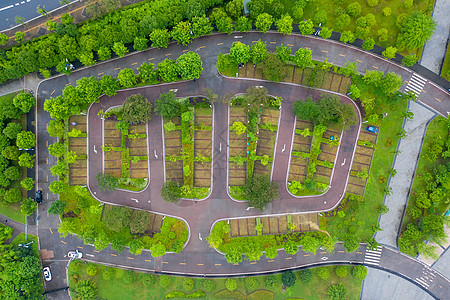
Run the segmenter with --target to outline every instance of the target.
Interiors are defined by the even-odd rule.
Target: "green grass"
[[[183,291],[182,283],[185,277],[170,276],[172,280],[172,284],[167,288],[163,288],[158,284],[159,276],[154,276],[154,282],[146,287],[139,279],[139,276],[144,273],[135,273],[137,279],[129,284],[124,282],[123,278],[125,271],[121,269],[115,269],[115,276],[112,280],[108,281],[102,279],[102,274],[105,268],[103,265],[96,265],[99,271],[95,276],[90,276],[86,274],[86,268],[90,265],[79,262],[79,270],[74,273],[74,265],[78,261],[72,261],[69,266],[69,287],[72,292],[75,286],[74,274],[78,274],[78,280],[90,279],[98,288],[98,297],[111,300],[134,299],[164,299],[165,295],[176,290]],[[314,272],[317,269],[312,269],[313,273],[313,277],[311,282],[307,284],[300,281],[299,276],[299,272],[294,272],[297,276],[297,280],[294,286],[283,293],[281,287],[281,274],[275,275],[277,282],[272,290],[273,297],[263,298],[257,299],[288,299],[292,297],[303,299],[327,299],[326,293],[330,284],[334,284],[343,283],[347,290],[347,299],[359,299],[362,281],[353,278],[350,274],[345,278],[338,278],[333,271],[334,267],[330,265],[331,275],[329,279],[325,280],[320,279]],[[264,290],[271,291],[264,284],[266,276],[256,276],[257,285],[251,289],[245,284],[246,278],[236,278],[238,284],[236,291],[244,295],[249,295],[258,290]],[[217,299],[214,295],[218,292],[226,289],[225,284],[226,279],[211,279],[215,284],[215,288],[210,292],[206,293],[206,299]],[[206,279],[198,279],[194,278],[194,289],[190,293],[197,290],[204,290],[202,284]]]
[[[25,217],[26,216],[21,213],[20,208],[21,202],[17,202],[19,203],[14,203],[10,205],[6,205],[2,204],[0,206],[0,214],[1,214],[15,221],[20,223],[25,224]]]
[[[414,195],[418,190],[424,190],[426,184],[420,175],[424,173],[428,170],[432,170],[433,169],[440,164],[445,161],[441,158],[431,163],[424,155],[431,143],[430,138],[433,136],[440,136],[443,140],[449,134],[447,125],[445,121],[445,118],[441,116],[437,116],[434,120],[430,122],[428,126],[422,147],[421,154],[417,168],[415,173],[416,175],[414,179],[410,195]],[[406,213],[402,225],[402,231],[406,229],[406,225],[414,220]],[[414,201],[408,201],[407,210],[415,205]]]
[[[28,233],[26,241],[25,239],[25,233],[20,233],[16,238],[15,237],[11,243],[11,245],[16,246],[19,244],[24,244],[34,241],[34,243],[28,246],[32,249],[32,251],[34,256],[39,257],[39,251],[37,247],[37,240],[36,236],[29,234]]]
[[[444,62],[442,67],[441,76],[447,80],[450,80],[450,47],[448,47],[447,50]]]
[[[246,201],[245,190],[244,192],[245,186],[230,186],[229,188],[229,192],[230,196],[236,200],[239,200]]]

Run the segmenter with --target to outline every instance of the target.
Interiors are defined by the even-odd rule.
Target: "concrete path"
[[[15,92],[17,92],[25,89],[30,90],[34,93],[36,92],[38,84],[43,79],[40,79],[37,75],[37,73],[30,73],[19,79],[9,81],[5,83],[0,85],[0,96],[1,96]]]
[[[391,299],[402,300],[418,299],[425,300],[435,299],[422,289],[401,277],[381,270],[368,267],[368,274],[366,278],[363,282],[360,299],[367,300]]]
[[[431,267],[441,273],[448,278],[450,278],[450,247],[446,249],[446,250],[440,257]]]
[[[450,36],[450,0],[436,0],[434,9],[432,17],[436,21],[437,25],[433,35],[432,36],[425,45],[420,62],[421,65],[427,68],[433,72],[439,74],[442,66],[446,51],[446,47]]]
[[[384,202],[389,208],[389,212],[380,216],[379,220],[380,226],[383,230],[376,233],[375,239],[381,244],[397,248],[397,239],[405,209],[407,204],[417,164],[420,154],[423,140],[429,121],[435,117],[436,113],[430,110],[426,107],[416,102],[410,102],[407,107],[415,114],[412,120],[405,121],[403,127],[406,132],[407,136],[400,140],[398,147],[400,153],[395,156],[393,168],[398,172],[395,176],[390,178],[388,185],[392,190],[391,196],[385,197]]]

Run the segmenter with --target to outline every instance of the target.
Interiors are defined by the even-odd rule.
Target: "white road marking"
[[[159,158],[158,157],[156,150],[154,150],[154,154],[155,158]]]
[[[343,163],[342,162],[341,166],[344,166],[346,162],[346,158],[344,158]]]
[[[251,209],[251,208],[255,208],[253,207],[249,207],[245,209],[247,210],[247,211]]]
[[[219,145],[219,152],[221,152],[222,148],[221,143]]]
[[[199,231],[199,239],[202,241],[201,233]]]
[[[94,255],[90,254],[86,254],[87,256],[94,257]]]
[[[1,8],[0,7],[0,11],[6,10],[13,7],[15,5],[9,5],[9,6]]]
[[[139,201],[137,199],[133,198],[130,199],[138,203]]]
[[[282,152],[284,152],[286,147],[285,143],[283,146]]]
[[[94,144],[94,146],[93,150],[96,155],[97,153],[96,146]]]

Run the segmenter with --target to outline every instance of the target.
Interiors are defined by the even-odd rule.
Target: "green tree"
[[[229,17],[225,15],[223,15],[223,16],[217,19],[216,19],[215,23],[217,28],[219,32],[226,33],[230,34],[233,30],[234,25],[233,24],[233,20]]]
[[[122,117],[123,121],[127,123],[134,123],[136,124],[142,122],[148,122],[151,118],[152,104],[144,97],[140,94],[135,94],[128,97],[125,102],[123,106],[123,110]]]
[[[177,64],[178,72],[182,79],[189,80],[195,79],[200,77],[201,72],[203,71],[202,62],[199,54],[191,51],[180,56],[177,60]]]
[[[145,37],[137,36],[134,38],[134,42],[133,47],[136,51],[141,51],[147,49],[148,46],[147,45],[148,40]]]
[[[118,74],[118,80],[121,86],[125,88],[128,88],[133,86],[136,85],[137,81],[136,75],[134,73],[132,69],[124,68],[125,69],[121,69]]]
[[[21,153],[18,148],[17,146],[8,146],[2,150],[1,153],[6,159],[13,160],[18,160],[19,157]]]
[[[227,289],[227,290],[232,291],[236,290],[237,286],[237,282],[236,280],[232,278],[228,278],[225,283],[225,285]]]
[[[180,115],[180,106],[178,100],[177,102],[176,94],[172,91],[167,92],[169,93],[160,94],[160,98],[155,101],[155,112],[160,115],[164,118],[172,118],[176,116]]]
[[[278,198],[278,183],[271,182],[269,177],[261,175],[255,175],[254,177],[248,180],[244,190],[245,190],[246,199],[248,200],[248,207],[254,207],[262,211],[268,203],[272,202],[274,199]]]
[[[354,235],[348,235],[345,239],[343,245],[347,252],[349,253],[354,252],[359,248],[360,244],[360,239],[358,236]]]
[[[111,268],[105,268],[103,272],[102,273],[102,279],[108,281],[109,281],[115,277],[115,269],[110,267]]]
[[[244,6],[243,1],[239,0],[233,0],[226,4],[225,9],[228,14],[231,18],[236,19],[240,16],[241,16]]]
[[[291,60],[292,60],[291,52],[292,50],[290,47],[286,46],[283,44],[282,44],[276,48],[276,54],[279,59],[283,62],[285,63]]]
[[[417,58],[416,54],[410,54],[412,55],[408,55],[403,58],[402,63],[403,65],[408,67],[412,66],[417,63]]]
[[[213,30],[213,26],[212,28],[210,21],[204,15],[199,17],[197,16],[192,19],[192,31],[195,37],[197,37],[211,34]]]
[[[9,38],[6,34],[2,33],[0,33],[0,45],[4,45],[8,42]]]
[[[402,50],[403,48],[410,49],[415,49],[423,46],[427,40],[431,37],[436,27],[435,21],[430,17],[415,10],[413,13],[407,16],[403,22],[398,37],[397,44]]]
[[[25,152],[19,156],[19,166],[23,167],[32,168],[33,168],[35,159],[35,155],[30,155],[29,153]]]
[[[179,22],[176,26],[174,26],[172,33],[172,37],[176,40],[178,44],[181,44],[185,46],[192,41],[193,36],[191,34],[190,23],[187,21],[183,22]]]
[[[84,51],[79,53],[78,57],[81,63],[86,66],[91,66],[96,64],[96,60],[94,59],[94,55],[92,51]]]
[[[154,30],[153,30],[149,37],[150,41],[152,42],[152,46],[157,48],[159,49],[163,48],[167,48],[168,45],[170,41],[171,35],[168,31],[167,29],[156,29]]]
[[[123,57],[128,53],[128,49],[127,48],[122,41],[118,42],[115,42],[112,47],[112,49],[119,57]]]
[[[180,198],[181,194],[180,188],[178,186],[176,182],[172,181],[168,181],[162,186],[161,191],[161,196],[165,201],[170,202],[178,202]]]
[[[109,96],[112,96],[117,94],[117,90],[121,89],[120,88],[120,84],[118,80],[108,75],[104,75],[99,81],[99,84],[103,93]]]
[[[159,280],[158,280],[161,287],[166,288],[168,288],[172,283],[172,278],[166,275],[161,275],[160,277],[159,275]]]
[[[251,20],[244,16],[240,16],[237,21],[236,24],[236,31],[243,32],[247,32],[251,30],[252,28],[252,24]]]
[[[361,11],[362,8],[360,3],[358,2],[353,2],[348,5],[346,10],[347,14],[351,16],[352,17],[358,17],[356,16],[360,15]]]
[[[63,122],[56,120],[50,120],[48,123],[48,125],[47,130],[50,136],[55,137],[62,138],[62,137],[64,133],[64,126]]]
[[[327,27],[323,27],[319,34],[323,39],[329,39],[331,36],[333,31],[332,29]]]
[[[9,188],[5,193],[3,197],[3,201],[8,204],[10,204],[18,202],[22,200],[22,195],[20,190],[16,188]]]
[[[50,183],[49,188],[50,191],[55,194],[60,194],[65,190],[66,186],[66,184],[64,182],[60,181],[54,181]]]
[[[51,167],[50,170],[53,176],[62,176],[66,174],[68,170],[68,167],[67,162],[66,162],[63,160],[59,160],[57,164]]]
[[[236,64],[241,63],[247,63],[250,59],[250,47],[247,45],[240,42],[234,42],[231,48],[230,49],[230,54],[229,54],[232,59]]]
[[[50,155],[57,157],[61,157],[65,152],[64,145],[60,143],[57,142],[57,143],[49,145],[48,150]]]
[[[340,31],[342,31],[345,27],[349,25],[351,21],[351,19],[349,15],[345,13],[341,14],[335,19],[335,28]]]
[[[255,44],[254,42],[251,48],[250,54],[250,58],[251,60],[254,64],[258,64],[263,61],[267,58],[269,54],[267,50],[267,43],[263,42],[259,39]]]
[[[270,28],[273,23],[273,17],[267,13],[263,13],[259,15],[258,15],[255,22],[256,29],[264,33],[266,33]]]
[[[4,175],[10,180],[13,181],[17,180],[21,178],[21,173],[18,167],[16,166],[10,166],[4,171]]]
[[[283,272],[281,277],[282,283],[285,287],[291,287],[295,285],[296,279],[297,279],[295,274],[291,271],[289,270],[284,272]]]
[[[291,241],[287,241],[284,246],[285,252],[291,255],[295,255],[298,251],[299,250],[297,245],[294,241],[290,240]]]
[[[35,134],[29,131],[23,131],[19,133],[18,132],[16,139],[16,143],[17,147],[24,149],[29,149],[34,147],[36,142],[36,139]]]
[[[108,47],[100,47],[97,52],[98,56],[101,61],[106,61],[110,59],[111,57],[111,49]]]
[[[310,269],[303,269],[305,270],[300,270],[300,280],[305,283],[307,284],[311,282],[312,280],[313,274]]]
[[[93,264],[89,264],[87,268],[86,269],[86,273],[90,276],[95,276],[97,274],[98,270],[98,268]]]
[[[35,100],[33,96],[29,93],[23,91],[19,93],[13,98],[13,102],[14,106],[21,110],[24,113],[28,113],[30,110],[35,104]]]
[[[75,288],[75,293],[82,299],[93,299],[96,297],[97,293],[97,288],[93,282],[89,280],[81,280],[76,283]]]
[[[150,247],[151,255],[156,258],[162,256],[166,254],[166,247],[160,242],[154,244]]]
[[[359,265],[357,265],[353,267],[352,273],[353,277],[360,280],[364,280],[366,278],[367,274],[367,268],[365,266]]]
[[[21,183],[22,188],[27,191],[32,190],[34,187],[34,180],[31,178],[26,178],[22,180]]]
[[[158,68],[159,74],[160,77],[163,81],[168,82],[176,81],[178,78],[178,68],[175,61],[171,59],[166,58],[158,64]]]
[[[343,31],[339,40],[345,44],[349,42],[352,43],[354,42],[356,38],[354,34],[350,31]]]
[[[29,216],[35,211],[37,207],[37,203],[31,198],[25,198],[22,203],[21,208],[21,213],[27,216]]]
[[[382,52],[382,55],[387,59],[391,59],[395,58],[395,56],[397,52],[398,49],[395,47],[389,46],[386,50]]]
[[[335,268],[335,272],[338,277],[343,278],[347,277],[348,273],[348,267],[346,266],[340,265]]]
[[[312,63],[312,59],[311,50],[302,48],[300,48],[295,54],[294,60],[297,66],[303,69],[304,68],[310,66]]]
[[[130,243],[129,247],[131,253],[135,255],[137,255],[141,254],[144,248],[144,244],[143,244],[142,240],[138,239],[133,239]]]
[[[288,34],[289,35],[290,35],[293,29],[292,25],[293,23],[293,19],[289,14],[285,14],[278,20],[275,23],[276,26],[278,31],[284,35]]]
[[[154,68],[154,64],[152,63],[147,63],[143,62],[137,69],[139,73],[139,77],[142,83],[153,83],[158,80],[157,79],[158,72]]]
[[[119,182],[118,178],[114,177],[113,175],[107,174],[101,172],[96,175],[96,180],[97,178],[99,188],[104,191],[107,190],[115,190],[119,186]]]
[[[314,26],[312,21],[310,20],[303,21],[305,20],[301,21],[300,20],[299,25],[298,23],[299,29],[302,35],[309,35],[314,33]]]
[[[316,271],[317,275],[323,280],[327,280],[330,276],[330,268],[326,267],[319,267],[321,268],[317,268]]]
[[[343,300],[347,299],[347,292],[345,286],[341,283],[334,285],[330,285],[329,290],[328,288],[327,294],[330,298],[332,300]],[[378,2],[378,0],[374,0],[376,1]],[[369,0],[372,1],[374,1],[373,0]]]
[[[51,214],[56,215],[60,215],[64,213],[64,210],[66,206],[66,203],[59,199],[53,201],[48,209],[48,213]]]
[[[236,131],[236,134],[239,135],[243,134],[246,130],[246,126],[241,123],[243,122],[234,122],[232,126],[231,125],[230,129]]]
[[[19,43],[19,42],[23,41],[24,37],[25,37],[25,33],[21,32],[22,31],[17,31],[15,34],[15,41]]]

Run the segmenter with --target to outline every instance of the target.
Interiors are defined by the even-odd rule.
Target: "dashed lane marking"
[[[223,43],[219,43],[216,45],[223,45]]]
[[[99,253],[101,251],[95,250],[93,251]]]
[[[118,256],[115,254],[109,254],[112,256]]]
[[[268,260],[269,263],[274,262],[274,260]]]
[[[46,200],[48,200],[48,192],[46,195]]]
[[[146,260],[148,259],[144,260],[147,262],[151,262],[151,260]]]
[[[148,59],[149,61],[154,59],[155,58],[150,58]]]
[[[357,59],[356,60],[357,62],[361,62],[362,64],[362,61]]]
[[[48,139],[46,142],[46,146],[48,149]]]
[[[99,73],[98,72],[98,76],[103,75],[105,73],[103,72]]]
[[[168,264],[168,262],[163,262],[165,261],[161,262],[164,264]]]
[[[86,254],[87,256],[94,257],[94,255],[90,254]]]
[[[284,259],[288,260],[293,258],[292,257],[287,257]]]
[[[276,42],[270,42],[270,44],[276,44]]]
[[[379,69],[379,68],[375,66],[371,66],[374,67],[372,68]]]
[[[199,266],[203,266],[205,264],[196,264]]]
[[[337,251],[340,253],[344,253],[346,251]]]
[[[311,50],[311,48],[309,47],[305,47],[305,49]]]
[[[49,230],[51,233],[52,235],[53,233],[53,232],[51,228],[49,228]]]
[[[215,266],[221,266],[221,264],[215,264]]]
[[[48,174],[46,178],[47,180],[48,183]]]
[[[358,254],[362,254],[362,252],[355,252]],[[344,252],[343,250],[342,252]]]
[[[295,45],[291,44],[286,44],[289,46],[293,47]]]
[[[187,265],[185,264],[187,263],[183,262],[178,263],[181,265]]]
[[[165,56],[169,56],[173,54],[172,53],[169,53],[165,54]]]
[[[137,62],[133,63],[130,65],[137,65]]]
[[[56,90],[53,90],[51,94],[52,96],[54,94]]]
[[[250,262],[250,264],[256,264],[256,262]]]
[[[46,164],[48,164],[48,158],[46,158]]]
[[[306,254],[304,255],[305,257],[310,256],[309,254]]]
[[[240,264],[232,264],[236,266]]]
[[[252,41],[252,43],[256,43],[258,41]]]
[[[341,54],[338,55],[344,57],[346,56],[342,54]]]
[[[424,93],[426,93],[426,91],[422,89],[421,91]]]
[[[202,47],[198,47],[201,49],[206,48],[206,46],[200,46]]]
[[[441,102],[441,100],[437,98],[434,98],[438,101]]]
[[[66,242],[61,240],[62,243],[67,244]]]
[[[190,50],[186,49],[184,50],[182,50],[182,52],[186,52]]]
[[[65,85],[66,86],[67,86],[71,84],[70,82]]]
[[[323,52],[328,53],[328,51],[326,50],[320,50]]]
[[[84,248],[81,246],[77,246],[77,248],[82,249]]]
[[[328,253],[326,251],[324,252],[320,252],[320,254],[323,254]]]
[[[113,70],[118,70],[122,68],[120,67],[116,68]]]
[[[127,259],[133,260],[135,258],[131,257],[127,257]]]

